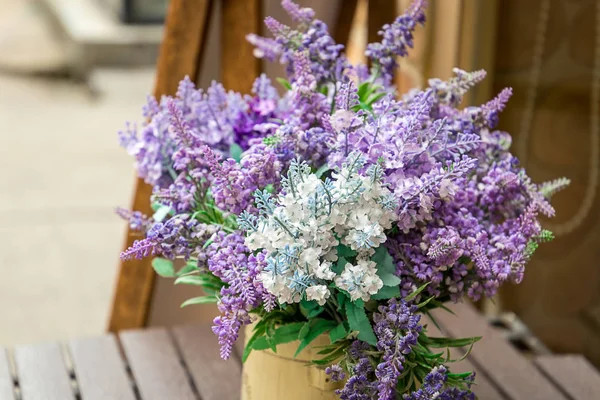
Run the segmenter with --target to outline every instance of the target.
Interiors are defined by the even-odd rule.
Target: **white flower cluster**
[[[358,173],[364,166],[364,162],[358,153],[352,153],[342,168],[332,174],[332,179],[320,180],[306,164],[296,162],[292,163],[287,177],[282,180],[283,194],[273,200],[267,192],[254,194],[263,216],[259,219],[248,214],[240,216],[240,226],[248,230],[246,245],[252,250],[265,249],[269,254],[267,267],[262,271],[260,277],[265,288],[283,303],[300,302],[303,298],[315,300],[322,306],[330,295],[329,285],[333,282],[339,288],[348,292],[353,300],[360,298],[366,301],[382,287],[383,283],[377,274],[377,264],[369,259],[386,238],[384,230],[389,229],[396,216],[394,209],[395,203],[390,192],[381,182],[382,171],[378,165],[371,165],[365,174]],[[340,243],[356,252],[355,265],[338,258],[337,249]]]

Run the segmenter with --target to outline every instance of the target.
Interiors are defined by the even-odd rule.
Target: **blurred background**
[[[0,0],[0,214],[0,265],[0,344],[9,345],[95,334],[106,331],[124,234],[124,224],[113,214],[116,206],[130,206],[134,186],[133,162],[117,144],[116,134],[126,121],[141,122],[141,105],[154,86],[154,67],[162,34],[167,0]],[[558,238],[535,254],[522,285],[506,288],[498,299],[484,307],[489,313],[512,310],[551,350],[582,353],[600,366],[600,203],[598,195],[600,136],[600,0],[430,0],[427,26],[418,30],[413,53],[402,61],[397,81],[401,92],[424,85],[430,77],[448,78],[454,65],[466,70],[488,69],[488,79],[468,96],[464,105],[484,102],[505,86],[513,86],[515,94],[501,118],[501,128],[513,134],[513,148],[536,182],[566,176],[572,180],[571,188],[553,198],[558,217],[547,224]],[[151,308],[149,324],[168,324],[210,317],[195,309],[178,311],[178,303],[189,294],[172,288],[171,281],[158,280]],[[218,1],[213,9],[208,46],[200,81],[202,86],[219,77]],[[367,0],[359,0],[348,50],[351,59],[358,62],[367,39],[366,20]],[[345,0],[297,0],[300,4],[316,8],[318,16],[332,27]],[[276,0],[265,0],[265,14],[285,20]],[[405,0],[369,0],[372,4],[396,1],[400,11],[410,2]],[[281,69],[271,66],[264,68],[271,77],[281,76]]]

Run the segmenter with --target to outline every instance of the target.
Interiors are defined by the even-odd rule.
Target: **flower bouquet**
[[[465,92],[484,78],[485,71],[468,73],[457,69],[449,81],[430,80],[428,88],[397,97],[391,84],[398,57],[406,55],[416,27],[424,22],[424,1],[417,0],[403,15],[381,29],[382,42],[369,44],[366,53],[372,67],[351,65],[313,11],[285,0],[281,4],[298,26],[293,29],[269,17],[264,20],[273,38],[248,35],[257,56],[285,64],[287,78],[278,80],[285,94],[281,95],[264,74],[256,79],[250,96],[227,91],[216,82],[205,91],[196,89],[188,77],[181,82],[176,97],[150,98],[143,112],[146,121],[139,131],[132,124],[120,134],[121,143],[135,159],[138,175],[154,187],[152,202],[155,214],[150,218],[135,211],[118,210],[144,236],[121,254],[123,259],[156,256],[152,264],[159,275],[177,278],[175,283],[199,285],[207,295],[188,300],[182,305],[216,303],[222,314],[213,320],[222,358],[228,359],[243,326],[249,326],[243,361],[254,352],[274,351],[293,343],[296,355],[313,348],[311,364],[340,383],[336,393],[341,399],[474,399],[472,373],[452,373],[452,361],[444,350],[448,347],[471,347],[479,338],[451,339],[430,336],[421,316],[449,301],[493,296],[503,282],[521,282],[525,266],[540,242],[551,240],[553,234],[541,228],[537,214],[555,214],[547,199],[569,183],[564,178],[540,185],[534,184],[509,151],[510,135],[494,129],[512,91],[505,88],[496,98],[479,107],[458,108]],[[176,272],[172,262],[177,258],[186,261]]]

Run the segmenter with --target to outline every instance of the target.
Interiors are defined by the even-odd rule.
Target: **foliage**
[[[534,184],[509,151],[511,136],[494,128],[513,90],[505,89],[485,105],[458,108],[466,92],[485,77],[485,71],[466,72],[456,69],[448,82],[433,78],[425,90],[414,90],[399,98],[391,83],[398,56],[405,56],[412,45],[413,31],[425,21],[424,0],[416,0],[403,15],[381,29],[381,42],[368,44],[371,67],[351,65],[313,10],[282,0],[282,5],[297,26],[289,27],[269,17],[264,21],[272,37],[248,36],[257,56],[283,63],[287,78],[277,78],[282,96],[264,74],[256,79],[250,96],[228,91],[216,82],[205,90],[197,89],[188,77],[181,82],[176,96],[148,100],[141,129],[130,123],[120,135],[121,144],[134,157],[138,175],[153,187],[151,218],[135,211],[116,210],[141,237],[121,255],[125,259],[155,256],[152,265],[158,275],[174,279],[175,284],[198,287],[198,296],[185,301],[182,306],[216,303],[220,313],[213,323],[223,359],[230,358],[241,328],[253,326],[242,357],[244,362],[253,351],[274,350],[286,343],[296,346],[296,356],[327,336],[330,343],[317,349],[319,357],[311,361],[346,384],[338,393],[341,399],[420,399],[437,392],[441,399],[472,399],[473,373],[453,373],[449,348],[458,347],[470,351],[479,338],[448,338],[431,336],[421,317],[437,307],[449,311],[447,302],[491,296],[506,282],[521,282],[526,264],[540,244],[552,240],[552,233],[541,228],[538,215],[554,216],[549,199],[570,182],[565,177],[540,185]]]

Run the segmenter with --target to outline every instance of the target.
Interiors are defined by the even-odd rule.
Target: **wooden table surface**
[[[169,399],[216,400],[239,399],[242,371],[239,355],[241,348],[226,362],[219,358],[217,342],[209,325],[190,325],[181,327],[125,331],[116,336],[109,334],[98,337],[72,340],[63,344],[57,343],[17,346],[11,349],[0,349],[0,400],[62,400],[71,399],[94,400],[165,400]],[[574,355],[547,355],[527,358],[505,339],[503,332],[491,326],[471,306],[459,305],[454,308],[459,317],[440,311],[434,314],[442,330],[449,336],[484,336],[467,359],[450,366],[454,372],[475,370],[477,374],[475,391],[480,399],[487,400],[503,399],[522,400],[561,400],[566,399],[587,400],[600,399],[600,375],[583,357]],[[461,356],[461,350],[455,350],[453,356]],[[435,332],[437,328],[430,324],[428,329]]]

